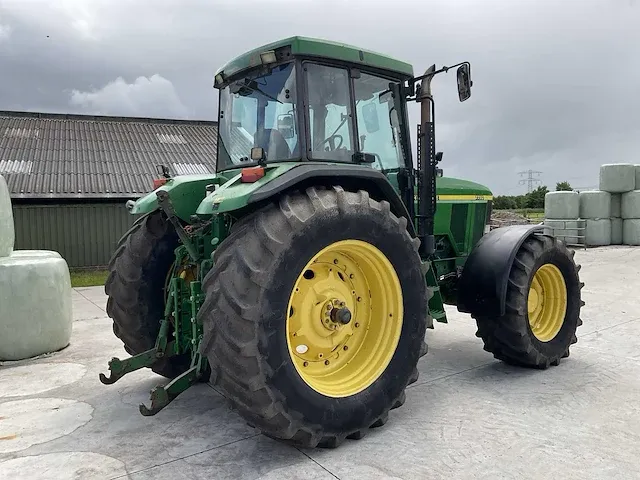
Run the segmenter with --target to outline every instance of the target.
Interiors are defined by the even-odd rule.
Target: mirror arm
[[[469,76],[471,79],[471,67],[470,62],[466,61],[454,65],[448,66],[443,66],[441,69],[433,71],[417,77],[415,77],[409,80],[410,89],[413,90],[413,86],[418,82],[428,77],[432,77],[440,73],[446,73],[451,69],[463,65],[467,65],[469,69]]]

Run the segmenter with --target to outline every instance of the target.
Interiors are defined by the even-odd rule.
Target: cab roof
[[[294,36],[271,43],[262,46],[245,53],[231,60],[217,71],[216,75],[222,72],[226,77],[231,76],[240,71],[257,66],[261,64],[260,53],[285,47],[290,47],[292,56],[299,56],[322,57],[376,68],[399,74],[404,77],[413,77],[413,69],[412,65],[383,54],[363,49],[350,45],[321,39],[298,36]]]

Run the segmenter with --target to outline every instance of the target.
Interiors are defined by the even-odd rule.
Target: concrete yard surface
[[[74,289],[74,333],[69,347],[55,354],[0,366],[0,480],[69,479],[267,479],[271,480],[390,479],[609,479],[640,479],[640,248],[607,247],[575,252],[584,286],[583,326],[578,329],[578,343],[572,347],[570,358],[543,372],[509,367],[482,350],[472,318],[448,308],[450,325],[438,324],[426,333],[430,352],[419,361],[420,379],[408,389],[405,406],[392,411],[387,424],[358,441],[348,441],[337,449],[298,450],[262,436],[231,411],[225,399],[206,383],[191,388],[155,417],[144,417],[138,412],[138,403],[149,403],[149,389],[167,381],[147,370],[135,372],[107,387],[97,378],[112,357],[127,357],[119,340],[112,334],[112,323],[105,313],[106,298],[101,287]]]

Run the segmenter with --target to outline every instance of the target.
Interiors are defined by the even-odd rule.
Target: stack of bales
[[[640,165],[624,163],[601,165],[599,187],[602,192],[610,193],[611,244],[640,245]],[[581,195],[588,193],[583,191]]]
[[[640,165],[626,164],[605,164],[600,167],[599,190],[576,192],[549,192],[545,198],[545,224],[553,228],[548,232],[560,237],[568,244],[578,244],[578,235],[584,235],[584,242],[587,246],[624,245],[640,245]]]
[[[611,245],[612,241],[611,220],[611,201],[612,193],[605,191],[593,190],[595,191],[584,191],[579,194],[580,202],[580,218],[585,220],[585,243],[589,246],[602,246]]]
[[[624,245],[640,245],[640,165],[634,165],[635,174],[633,176],[635,180],[635,185],[633,190],[625,192],[621,196],[622,235]]]
[[[59,350],[69,344],[72,328],[72,302],[70,276],[66,261],[56,251],[14,250],[15,234],[11,201],[6,181],[0,174],[0,361],[19,360]]]
[[[546,234],[557,236],[567,244],[572,245],[580,244],[578,236],[583,234],[579,228],[583,222],[579,219],[580,207],[580,197],[577,192],[569,191],[556,191],[545,194],[545,218],[544,225],[550,227],[544,230]]]

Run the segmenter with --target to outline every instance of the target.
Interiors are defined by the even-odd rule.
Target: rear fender
[[[203,174],[201,175],[191,175],[179,176],[171,178],[164,185],[133,202],[128,202],[128,206],[130,213],[136,215],[145,214],[153,211],[158,208],[158,201],[156,193],[159,189],[168,192],[177,216],[183,221],[188,222],[191,215],[195,214],[198,206],[206,194],[206,186],[210,184],[219,184],[224,182],[226,179],[215,174]]]
[[[492,317],[496,318],[505,314],[505,305],[509,274],[517,252],[527,238],[543,230],[543,225],[515,225],[495,229],[484,235],[478,242],[465,262],[462,274],[458,282],[458,297],[457,308],[460,312],[469,313],[475,316]]]
[[[398,217],[405,217],[407,221],[407,229],[412,237],[416,236],[415,227],[410,217],[406,207],[398,193],[384,174],[377,170],[365,166],[341,164],[305,163],[285,172],[270,182],[266,183],[252,193],[247,200],[249,204],[259,205],[283,193],[294,190],[301,190],[313,186],[327,186],[338,185],[347,190],[356,191],[360,189],[367,191],[371,198],[377,201],[389,201],[391,211]]]

